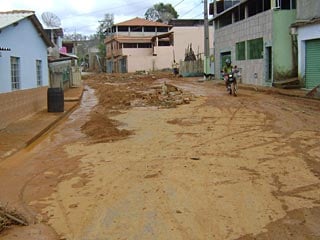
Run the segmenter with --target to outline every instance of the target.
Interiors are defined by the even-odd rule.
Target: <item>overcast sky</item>
[[[41,14],[44,12],[51,12],[60,18],[64,32],[70,34],[75,32],[87,35],[94,34],[96,31],[99,24],[98,21],[102,19],[105,13],[109,13],[114,14],[114,22],[117,23],[128,20],[135,17],[144,17],[144,14],[148,8],[159,2],[167,3],[171,3],[179,14],[179,18],[203,18],[203,5],[202,0],[147,0],[86,0],[88,1],[82,0],[0,0],[0,11],[21,10],[31,10],[35,11],[37,16],[42,23]]]

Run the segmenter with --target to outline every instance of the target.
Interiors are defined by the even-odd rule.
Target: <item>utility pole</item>
[[[208,14],[208,1],[206,0],[204,0],[204,78],[207,79],[207,77],[210,72],[210,56],[209,39],[209,33]]]

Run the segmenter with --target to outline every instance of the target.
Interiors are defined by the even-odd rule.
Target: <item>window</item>
[[[123,43],[123,48],[137,48],[137,43]]]
[[[296,0],[275,0],[276,7],[281,8],[279,9],[284,9],[288,10],[292,9],[296,9]]]
[[[129,30],[128,26],[118,26],[118,32],[128,32]]]
[[[230,11],[228,12],[226,12],[219,20],[219,27],[221,28],[230,24],[232,24],[232,12]]]
[[[43,85],[42,76],[42,61],[40,60],[36,60],[36,70],[37,82],[37,86],[41,86]]]
[[[271,1],[269,0],[263,0],[264,10],[265,11],[272,9],[271,8]]]
[[[246,59],[245,52],[246,48],[245,50],[245,41],[241,42],[236,43],[236,60],[244,60]]]
[[[152,48],[151,43],[138,43],[138,48]]]
[[[263,38],[257,38],[259,39],[255,39],[247,41],[247,55],[248,59],[258,59],[263,58]]]
[[[155,32],[155,27],[147,26],[145,26],[144,29],[145,32]]]
[[[130,29],[131,32],[142,32],[142,27],[140,26],[131,26]]]
[[[168,27],[157,27],[157,32],[168,32],[169,31]]]
[[[244,19],[245,19],[245,5],[243,4],[239,6],[234,9],[234,18],[235,22],[240,21]]]
[[[161,41],[161,39],[158,43],[158,46],[170,46],[170,42],[168,41]]]
[[[263,3],[260,1],[252,0],[248,2],[248,17],[250,17],[262,12],[263,10]]]
[[[250,17],[262,12],[266,11],[271,9],[271,4],[270,0],[249,0],[248,3],[248,16]]]
[[[10,62],[11,60],[11,80],[12,90],[19,90],[21,86],[20,79],[20,58],[16,57],[11,57]]]

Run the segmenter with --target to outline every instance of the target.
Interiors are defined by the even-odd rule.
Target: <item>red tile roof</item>
[[[114,25],[117,26],[144,26],[161,27],[170,27],[172,26],[164,23],[156,22],[148,20],[141,18],[140,18],[137,17],[130,20],[125,21]]]
[[[112,41],[116,41],[122,43],[147,43],[151,42],[152,37],[138,37],[122,36],[116,36],[118,37],[114,37],[107,39],[106,39],[105,43],[108,43]]]

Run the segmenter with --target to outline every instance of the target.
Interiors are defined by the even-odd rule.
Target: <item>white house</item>
[[[299,77],[305,88],[310,89],[314,88],[320,84],[320,17],[320,0],[297,0],[297,22],[291,25],[292,34],[297,42],[298,48],[298,73]]]
[[[47,103],[46,96],[49,79],[48,69],[47,48],[53,46],[51,42],[33,11],[16,11],[0,12],[0,49],[6,49],[6,51],[0,51],[0,117],[0,129],[4,127],[12,121],[18,119],[45,107]]]

